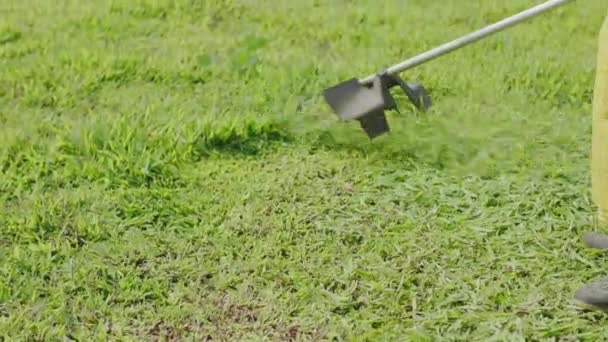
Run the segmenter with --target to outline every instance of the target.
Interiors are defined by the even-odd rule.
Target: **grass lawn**
[[[391,134],[370,142],[356,123],[339,123],[321,98],[322,89],[354,76],[361,77],[540,2],[536,1],[388,1],[122,0],[4,0],[0,6],[0,340],[304,340],[595,341],[608,339],[606,315],[579,309],[571,299],[576,287],[608,272],[605,256],[582,247],[580,233],[592,229],[589,162],[592,96],[598,32],[607,9],[605,1],[579,1],[402,74],[403,79],[423,83],[433,96],[434,108],[424,115],[410,110],[403,95],[397,97],[402,113],[390,113]]]

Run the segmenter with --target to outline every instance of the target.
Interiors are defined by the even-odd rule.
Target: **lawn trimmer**
[[[397,110],[395,101],[390,92],[390,88],[398,85],[412,103],[418,110],[427,110],[431,105],[431,99],[422,85],[403,81],[397,74],[420,65],[450,52],[533,17],[574,0],[550,0],[476,31],[444,44],[390,67],[376,74],[371,75],[363,79],[352,78],[325,90],[323,95],[326,101],[341,120],[357,120],[370,139],[374,138],[388,132],[389,128],[385,114],[385,110]]]

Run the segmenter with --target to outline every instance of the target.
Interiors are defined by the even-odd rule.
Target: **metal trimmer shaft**
[[[380,73],[371,75],[362,79],[353,78],[325,90],[324,95],[326,101],[338,116],[344,120],[358,120],[370,139],[374,138],[389,131],[388,125],[384,111],[390,109],[396,109],[395,102],[390,93],[389,89],[397,85],[405,92],[411,102],[419,109],[426,109],[431,105],[430,99],[423,86],[405,82],[399,78],[398,73],[405,71],[465,46],[555,8],[575,0],[549,0],[542,4],[533,7],[488,26],[430,50],[392,66]]]

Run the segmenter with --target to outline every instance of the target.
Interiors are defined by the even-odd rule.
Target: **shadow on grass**
[[[214,131],[210,134],[201,133],[197,136],[192,145],[193,157],[195,161],[209,157],[216,154],[229,155],[233,157],[247,157],[256,156],[280,144],[293,143],[295,138],[286,125],[279,122],[273,122],[259,125],[252,122],[246,122],[245,124],[221,130]]]

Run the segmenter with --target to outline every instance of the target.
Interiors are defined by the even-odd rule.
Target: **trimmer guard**
[[[431,101],[424,88],[420,85],[407,83],[397,76],[384,73],[378,75],[368,84],[363,84],[356,78],[345,81],[324,91],[324,98],[329,105],[342,120],[358,120],[369,138],[373,139],[390,131],[384,110],[397,110],[396,102],[390,93],[390,88],[397,85],[402,89],[412,103],[420,110],[425,110],[431,106]]]

